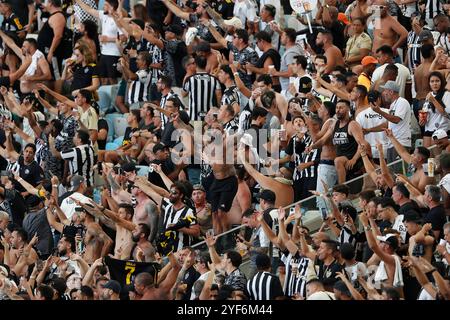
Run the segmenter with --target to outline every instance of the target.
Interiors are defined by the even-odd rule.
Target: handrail
[[[298,201],[291,204],[282,208],[285,209],[285,210],[298,204],[304,203],[317,197],[317,196],[313,195],[309,197]],[[225,235],[238,230],[244,227],[245,227],[245,225],[241,225],[236,227],[222,233],[218,235],[216,235],[216,238],[219,238]],[[365,173],[362,175],[354,178],[348,181],[344,182],[344,184],[348,184],[359,180],[364,178],[370,174],[366,173]],[[404,161],[400,158],[386,165],[389,167],[396,164],[403,162]],[[193,248],[198,247],[206,243],[205,239],[204,241],[195,244],[191,246]],[[428,148],[430,150],[436,147],[436,145],[434,145]]]

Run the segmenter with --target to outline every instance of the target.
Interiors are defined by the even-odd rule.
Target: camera
[[[376,103],[376,102],[380,97],[381,96],[379,92],[374,90],[373,90],[369,92],[367,96],[369,104],[370,103]]]

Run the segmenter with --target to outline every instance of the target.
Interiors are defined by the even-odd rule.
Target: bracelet
[[[369,225],[368,225],[364,227],[364,230],[367,231],[371,231],[372,229],[373,228]]]
[[[32,279],[36,279],[36,277],[34,276],[30,276],[29,280],[30,279],[31,280]]]
[[[233,75],[235,76],[239,76],[239,73],[238,72],[234,72]]]
[[[365,153],[361,153],[361,157],[364,157],[368,155]]]
[[[53,184],[52,187],[57,188],[60,186],[57,184]]]

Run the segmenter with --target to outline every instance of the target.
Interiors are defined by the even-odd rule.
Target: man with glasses
[[[209,29],[214,37],[221,46],[230,50],[229,61],[235,64],[238,70],[239,76],[247,88],[251,89],[252,81],[252,73],[246,69],[245,64],[249,63],[255,66],[258,60],[258,55],[254,49],[249,46],[249,37],[248,32],[244,29],[239,29],[234,32],[232,41],[228,41],[213,27],[211,25],[208,20],[202,23],[204,23]]]

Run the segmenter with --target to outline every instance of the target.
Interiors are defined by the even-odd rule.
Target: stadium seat
[[[115,150],[119,148],[119,145],[113,142],[108,142],[105,147],[105,150],[109,151],[111,150]]]

